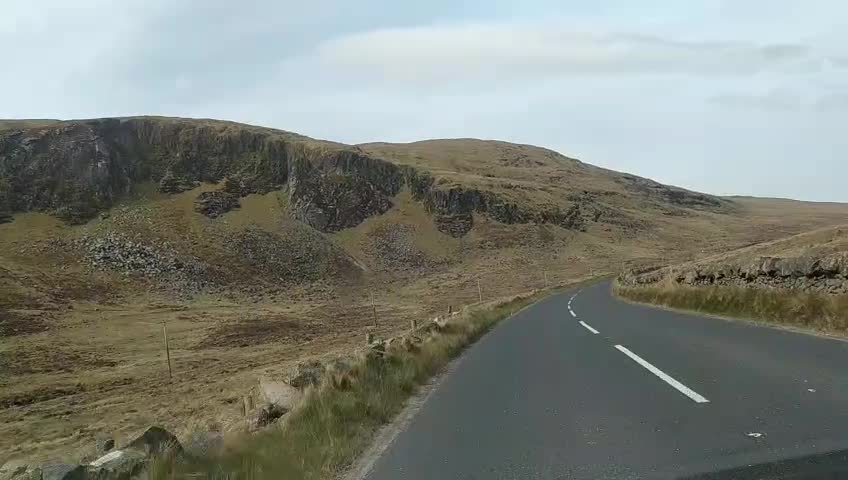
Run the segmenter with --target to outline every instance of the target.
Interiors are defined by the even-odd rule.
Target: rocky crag
[[[457,237],[466,235],[474,224],[473,214],[484,214],[501,223],[546,223],[581,231],[591,222],[622,224],[622,215],[588,192],[574,197],[567,205],[522,205],[497,192],[460,185],[440,186],[429,172],[370,155],[357,147],[315,140],[284,131],[216,121],[139,117],[62,122],[35,128],[0,131],[0,221],[10,221],[12,212],[47,211],[71,224],[85,223],[129,194],[140,182],[157,182],[160,192],[171,194],[190,190],[203,182],[220,184],[219,190],[203,192],[196,197],[196,211],[214,219],[239,206],[242,196],[284,189],[288,193],[291,216],[323,232],[334,232],[357,225],[367,218],[384,213],[392,207],[392,198],[405,188],[428,209],[441,232]],[[722,209],[728,201],[662,185],[632,176],[621,176],[623,188],[687,208]]]

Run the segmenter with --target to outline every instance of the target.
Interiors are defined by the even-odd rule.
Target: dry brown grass
[[[731,317],[762,321],[776,324],[792,326],[844,335],[848,330],[848,295],[832,295],[781,290],[724,286],[696,287],[677,285],[667,283],[650,286],[625,288],[617,285],[614,290],[616,294],[630,300],[643,303],[661,305],[673,308]]]
[[[448,326],[432,336],[414,351],[389,350],[385,359],[366,357],[353,367],[343,385],[328,381],[308,393],[302,406],[290,414],[280,428],[272,428],[255,435],[242,435],[227,442],[232,447],[219,453],[196,456],[178,464],[166,459],[154,463],[151,477],[157,479],[192,477],[270,479],[314,479],[337,478],[367,446],[377,429],[391,421],[418,387],[445,367],[450,360],[501,320],[527,305],[556,291],[549,289],[514,296],[477,306],[467,313],[452,319]]]
[[[5,130],[13,130],[24,129],[47,126],[60,122],[60,120],[46,119],[0,119],[0,131]]]
[[[139,186],[136,196],[113,208],[111,217],[71,227],[41,213],[18,214],[14,223],[0,225],[0,332],[16,331],[0,339],[0,403],[14,407],[0,409],[0,459],[62,454],[72,459],[89,453],[96,432],[116,432],[120,437],[153,423],[184,434],[199,425],[224,427],[241,422],[237,399],[255,384],[258,375],[279,375],[300,358],[337,355],[361,344],[366,329],[386,338],[406,328],[410,318],[430,318],[449,309],[477,302],[477,278],[488,300],[544,286],[544,271],[552,283],[604,272],[617,272],[631,264],[681,261],[844,221],[848,206],[736,199],[736,207],[726,212],[691,211],[684,215],[670,215],[653,200],[624,190],[613,174],[537,148],[468,140],[421,142],[411,146],[367,145],[364,150],[432,170],[440,181],[492,189],[536,206],[566,205],[587,189],[632,220],[652,225],[636,232],[614,224],[589,224],[586,233],[537,224],[505,225],[475,214],[473,230],[461,240],[439,233],[426,210],[405,191],[398,195],[390,212],[333,235],[299,235],[300,224],[289,220],[286,191],[242,198],[241,207],[213,221],[193,212],[193,197],[215,184],[170,197],[156,193],[153,185]],[[40,247],[56,239],[65,241],[113,230],[171,245],[174,250],[209,261],[233,288],[201,295],[177,296],[161,283],[115,273],[88,271],[72,253]],[[250,228],[285,237],[298,250],[296,241],[316,243],[352,258],[360,273],[355,283],[322,277],[305,283],[280,282],[276,276],[247,264],[228,239]],[[162,348],[161,323],[168,324],[175,378],[168,383]],[[379,327],[372,327],[370,294],[378,307]],[[208,121],[218,129],[241,128],[238,124]],[[391,232],[396,225],[410,234],[399,236]],[[390,265],[379,251],[394,255]],[[236,286],[258,287],[249,292]],[[318,261],[333,263],[324,255]]]

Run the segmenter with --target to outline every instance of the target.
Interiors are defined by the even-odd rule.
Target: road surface
[[[433,392],[406,429],[400,433],[372,467],[368,480],[598,479],[679,478],[759,464],[757,468],[708,478],[760,478],[765,472],[848,467],[848,455],[835,451],[848,448],[848,342],[745,323],[684,314],[630,304],[611,297],[608,282],[550,297],[503,322],[466,352],[454,369]],[[794,462],[768,465],[774,461],[798,458]]]

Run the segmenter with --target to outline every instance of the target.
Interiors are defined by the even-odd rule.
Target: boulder
[[[290,410],[302,399],[303,395],[301,390],[285,382],[271,380],[262,376],[259,381],[259,392],[260,396],[266,403],[284,408]]]
[[[86,480],[86,468],[78,464],[54,463],[45,463],[40,466],[42,480]]]
[[[844,254],[839,254],[826,257],[821,260],[819,266],[823,275],[836,275],[842,273],[843,275],[847,273],[846,268],[846,260]]]
[[[271,424],[275,421],[290,411],[275,404],[269,404],[249,414],[247,420],[248,430],[253,432],[258,430]]]
[[[25,462],[18,460],[11,460],[0,466],[0,480],[9,480],[15,477],[19,477],[25,473],[26,473],[29,467]]]
[[[684,283],[688,284],[692,284],[696,283],[699,277],[698,272],[696,271],[689,271],[685,273],[684,278]]]
[[[820,272],[819,261],[811,257],[791,257],[778,259],[777,266],[777,274],[782,277],[810,277],[815,276]]]
[[[129,480],[136,477],[142,473],[146,466],[148,459],[143,451],[131,449],[124,450],[115,450],[105,455],[90,463],[87,468],[87,480]]]
[[[309,386],[317,386],[320,382],[326,370],[323,364],[317,360],[311,360],[298,363],[289,375],[287,379],[287,383],[292,386],[299,389],[303,389]]]
[[[778,265],[779,259],[771,257],[760,257],[760,263],[759,268],[757,274],[765,276],[775,276],[778,272]]]
[[[115,442],[111,435],[101,433],[95,436],[95,452],[96,456],[100,457],[104,455],[110,451],[115,447]]]
[[[154,455],[177,454],[182,453],[182,448],[176,436],[163,428],[156,426],[151,426],[141,434],[131,441],[123,448],[124,450],[131,449],[140,451],[149,456]]]

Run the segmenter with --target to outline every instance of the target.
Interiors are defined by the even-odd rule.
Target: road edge
[[[394,420],[380,429],[369,446],[359,458],[341,475],[336,478],[339,480],[365,480],[373,469],[376,463],[393,443],[397,436],[405,430],[430,397],[450,374],[457,370],[472,347],[501,325],[513,319],[523,311],[551,298],[556,295],[565,293],[577,288],[585,288],[586,284],[579,282],[563,290],[554,290],[547,295],[521,308],[500,321],[491,329],[473,343],[469,344],[459,356],[450,361],[443,371],[434,376],[408,399],[401,412],[396,416]]]
[[[814,330],[796,326],[786,325],[744,317],[730,317],[706,312],[670,307],[665,305],[635,301],[616,294],[614,288],[614,281],[610,283],[610,293],[611,297],[617,300],[631,305],[640,306],[671,312],[687,315],[692,315],[721,320],[726,322],[741,323],[751,326],[760,327],[800,334],[843,342],[848,342],[848,332],[842,333],[819,330]]]

